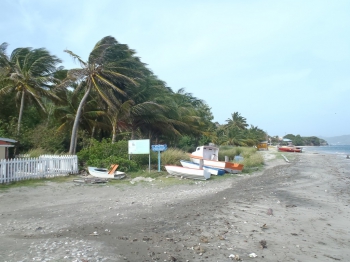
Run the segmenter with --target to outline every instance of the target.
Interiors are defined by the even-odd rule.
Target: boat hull
[[[209,171],[205,169],[200,169],[190,168],[178,166],[165,165],[165,169],[166,169],[168,173],[174,176],[178,176],[186,178],[201,180],[205,180],[209,179],[211,175]]]
[[[211,175],[224,175],[226,171],[225,169],[216,168],[207,166],[203,166],[203,169],[205,169],[209,171]],[[185,167],[189,168],[200,169],[200,164],[196,163],[195,163],[191,161],[180,160],[182,166]]]
[[[243,169],[244,165],[237,163],[228,162],[220,161],[209,160],[203,159],[203,165],[205,166],[217,168],[222,169],[224,169],[226,172],[234,174],[237,173],[241,173]],[[201,158],[199,158],[191,156],[191,161],[198,164],[200,163]]]
[[[279,147],[278,150],[278,151],[283,152],[296,152],[300,153],[302,152],[302,148],[298,147],[293,147],[281,146],[283,147]]]
[[[125,172],[117,171],[116,171],[112,174],[108,174],[109,170],[104,168],[90,167],[88,167],[88,170],[89,174],[95,177],[102,178],[117,179],[121,179],[125,177],[126,176]]]

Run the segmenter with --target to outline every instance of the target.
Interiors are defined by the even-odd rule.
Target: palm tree
[[[60,95],[65,104],[55,107],[54,112],[54,116],[57,120],[60,125],[58,128],[59,132],[70,132],[67,130],[71,130],[77,113],[77,108],[79,107],[80,99],[79,94],[72,92],[68,90],[64,90]],[[81,117],[79,122],[79,126],[84,128],[92,137],[95,127],[97,126],[103,129],[107,129],[108,127],[107,125],[96,121],[106,113],[97,106],[97,102],[93,99],[89,99],[82,110]]]
[[[45,112],[45,108],[41,98],[46,97],[55,100],[60,100],[51,90],[54,84],[60,81],[54,77],[54,74],[57,70],[56,65],[62,61],[56,57],[52,55],[44,48],[35,49],[29,48],[17,48],[12,52],[10,58],[6,53],[7,43],[0,44],[0,64],[1,74],[5,76],[2,80],[4,85],[0,91],[0,94],[7,94],[12,92],[16,92],[16,100],[20,105],[17,129],[17,135],[19,135],[24,108],[26,104],[26,100]]]
[[[132,100],[128,100],[123,103],[118,103],[117,107],[112,108],[108,108],[106,115],[112,127],[112,143],[116,143],[117,133],[120,129],[127,130],[129,125],[127,119],[130,115],[131,108],[134,102]]]
[[[88,61],[84,61],[77,55],[71,51],[64,50],[80,63],[81,68],[68,70],[68,79],[75,81],[79,83],[75,91],[78,92],[84,91],[84,95],[80,102],[73,126],[69,153],[74,154],[76,150],[76,138],[78,129],[78,125],[82,110],[91,90],[94,90],[102,100],[106,103],[109,108],[116,108],[119,99],[115,95],[116,93],[122,97],[127,97],[125,90],[127,85],[137,85],[137,78],[142,77],[142,73],[148,71],[143,63],[135,56],[135,52],[124,45],[118,43],[116,39],[110,36],[105,37],[96,44],[89,56]]]
[[[243,130],[247,128],[248,126],[247,121],[246,123],[246,118],[242,117],[240,113],[236,112],[235,111],[232,115],[231,113],[231,118],[227,119],[226,122],[227,122],[226,127],[229,128],[237,127],[239,130]]]

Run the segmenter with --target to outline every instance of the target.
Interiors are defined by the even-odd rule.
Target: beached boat
[[[296,152],[300,153],[302,152],[302,148],[301,147],[293,146],[279,146],[278,149],[278,151],[285,152]]]
[[[225,169],[215,168],[216,167],[203,166],[203,169],[205,169],[209,171],[211,175],[223,175],[227,172],[226,171]],[[200,164],[192,162],[193,161],[180,160],[181,165],[184,167],[199,169],[200,169]]]
[[[205,180],[209,179],[211,175],[209,171],[205,169],[201,169],[182,167],[180,166],[166,165],[165,164],[165,168],[170,175],[184,177],[182,178],[187,178],[201,180]]]
[[[238,173],[242,172],[244,165],[238,163],[234,163],[226,161],[218,161],[218,156],[219,150],[217,147],[211,146],[199,146],[201,147],[197,147],[196,151],[191,154],[190,157],[192,162],[199,164],[200,160],[203,159],[203,165],[220,169],[224,169],[226,172],[231,173]]]
[[[121,179],[125,177],[126,176],[125,172],[118,171],[114,170],[109,170],[105,168],[89,167],[88,166],[88,170],[89,174],[95,177],[102,178],[119,179]]]

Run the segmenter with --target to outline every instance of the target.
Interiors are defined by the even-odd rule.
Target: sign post
[[[128,143],[128,149],[129,159],[130,161],[130,156],[134,154],[148,154],[149,156],[149,173],[150,171],[150,140],[148,139],[144,139],[140,140],[129,140]]]
[[[163,145],[153,145],[151,146],[152,150],[152,151],[157,152],[158,152],[158,172],[160,172],[160,168],[161,164],[160,159],[160,152],[163,151],[167,150],[167,145],[165,144]]]

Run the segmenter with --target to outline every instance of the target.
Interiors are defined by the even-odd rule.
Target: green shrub
[[[246,153],[245,156],[241,162],[244,166],[244,168],[248,168],[261,166],[264,162],[264,159],[262,155],[256,152],[256,149],[255,152],[251,154]]]
[[[128,151],[128,142],[123,140],[115,143],[111,143],[110,139],[106,139],[99,142],[97,140],[91,139],[89,143],[85,142],[86,147],[81,150],[77,155],[81,166],[93,166],[100,167],[109,168],[111,164],[119,164],[118,170],[122,171],[127,170],[137,170],[138,164],[133,160],[129,160]]]
[[[49,155],[53,153],[51,152],[50,152],[42,148],[37,148],[29,150],[27,153],[24,154],[28,154],[31,157],[39,157],[41,155]]]
[[[85,147],[77,154],[80,160],[86,162],[89,160],[100,159],[105,159],[111,156],[117,156],[120,158],[128,159],[128,142],[126,141],[120,141],[116,143],[111,143],[110,139],[105,139],[100,142],[96,141],[98,140],[91,139],[89,144]]]
[[[181,165],[180,160],[188,160],[190,159],[189,154],[182,150],[175,148],[168,148],[167,150],[161,153],[161,157],[162,165]]]
[[[147,154],[140,154],[136,155],[132,155],[131,159],[135,161],[140,166],[144,167],[148,169],[149,163],[149,155]],[[151,162],[152,164],[157,163],[158,163],[158,152],[155,152],[151,151],[150,154]]]
[[[219,152],[219,158],[220,162],[225,160],[225,156],[229,156],[229,161],[234,161],[235,156],[240,156],[244,158],[240,161],[237,161],[245,166],[243,167],[247,169],[249,169],[248,168],[261,166],[264,162],[264,159],[262,155],[258,153],[255,147],[239,147],[225,146],[221,146]]]
[[[221,146],[219,150],[219,157],[218,155],[219,161],[223,161],[225,160],[225,156],[228,156],[230,160],[233,160],[235,156],[239,156],[244,151],[245,147],[241,147],[225,146]]]
[[[126,172],[131,171],[135,171],[139,170],[139,166],[138,165],[135,161],[122,158],[115,156],[110,156],[104,159],[91,159],[86,162],[87,166],[90,166],[101,167],[109,169],[112,164],[118,164],[119,166],[117,170],[120,171]]]

